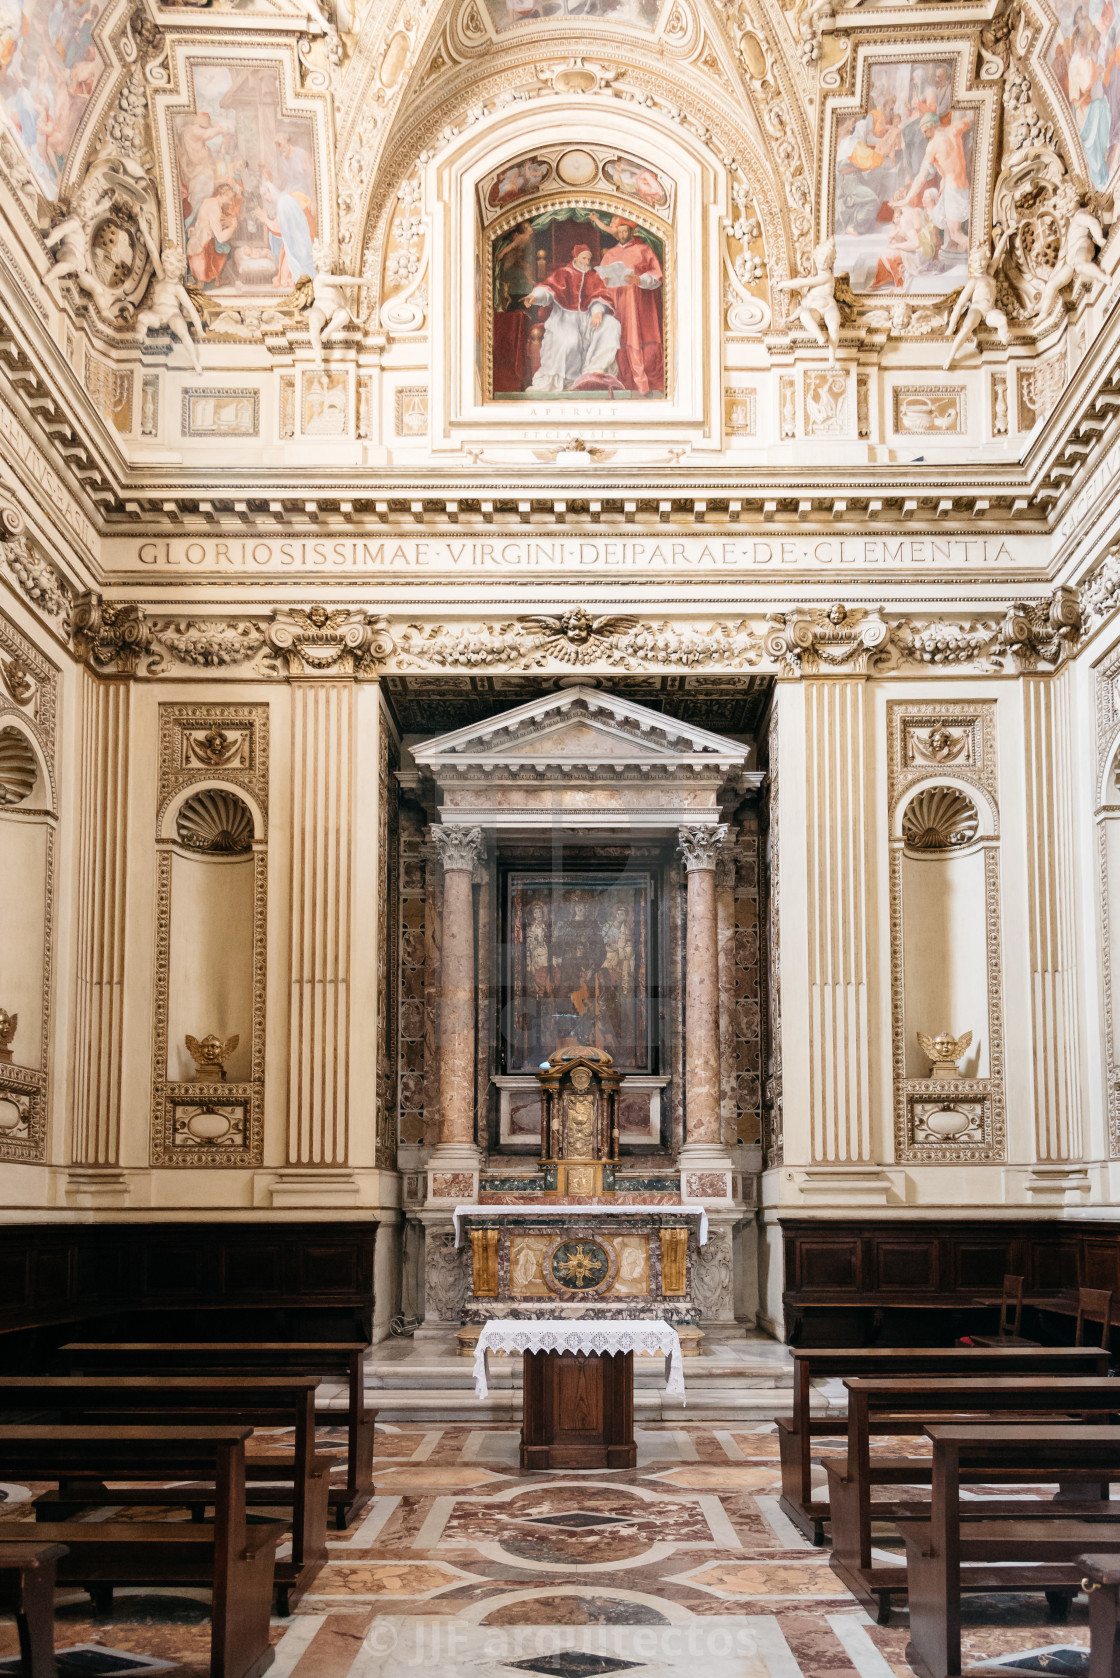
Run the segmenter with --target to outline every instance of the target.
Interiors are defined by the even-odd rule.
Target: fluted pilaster
[[[873,815],[867,804],[866,687],[862,680],[807,680],[804,685],[806,740],[806,898],[808,957],[810,1146],[813,1163],[857,1164],[872,1160],[869,1051],[869,833]]]
[[[131,706],[131,681],[84,677],[78,809],[77,932],[72,1162],[79,1167],[117,1167],[120,1163],[123,1042],[125,927],[127,900],[127,809]]]
[[[1078,1043],[1080,1030],[1076,967],[1074,832],[1072,818],[1077,796],[1072,759],[1070,697],[1068,677],[1023,677],[1023,695],[1028,915],[1036,1157],[1039,1162],[1079,1161],[1083,1154]]]
[[[352,853],[354,821],[354,684],[311,680],[292,683],[292,839],[290,941],[291,956],[289,1082],[287,1161],[290,1166],[338,1167],[350,1163],[350,1024]]]

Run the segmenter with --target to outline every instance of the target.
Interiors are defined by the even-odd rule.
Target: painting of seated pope
[[[667,378],[666,313],[665,309],[666,253],[664,240],[623,213],[565,206],[530,215],[496,238],[493,245],[492,392],[495,399],[550,400],[568,398],[622,401],[665,399]]]

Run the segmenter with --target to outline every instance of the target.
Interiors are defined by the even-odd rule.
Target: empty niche
[[[35,747],[20,729],[8,726],[0,730],[0,923],[0,951],[4,952],[0,980],[0,1008],[19,1020],[11,1043],[14,1065],[39,1070],[43,1067],[43,1020],[45,963],[48,951],[50,856],[54,821],[45,806],[50,797]],[[0,1118],[0,1140],[6,1128]]]
[[[174,822],[175,843],[170,862],[167,973],[168,1032],[166,1077],[173,1082],[192,1080],[196,1067],[186,1041],[188,1035],[200,1040],[212,1033],[225,1043],[237,1036],[237,1044],[224,1059],[227,1083],[247,1082],[252,1076],[255,857],[253,852],[254,818],[247,804],[228,788],[207,788],[196,791],[181,805]]]
[[[989,1077],[988,951],[986,900],[986,862],[978,809],[972,798],[957,786],[922,787],[909,801],[902,814],[903,851],[900,865],[906,1077],[924,1079],[931,1075],[931,1064],[919,1045],[918,1032],[932,1038],[944,1032],[956,1039],[971,1031],[972,1041],[958,1063],[961,1076],[972,1079]]]

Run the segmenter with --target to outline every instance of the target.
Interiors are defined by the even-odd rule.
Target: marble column
[[[480,1155],[474,1137],[475,1043],[477,1000],[473,898],[473,871],[485,859],[485,845],[481,829],[450,825],[432,827],[432,836],[443,870],[443,904],[439,1012],[439,1142],[429,1159],[428,1202],[458,1203],[471,1200],[477,1192]]]
[[[718,853],[729,827],[720,825],[679,829],[678,837],[687,872],[687,910],[685,952],[685,1141],[680,1158],[683,1197],[688,1200],[725,1201],[732,1197],[731,1160],[722,1142],[719,1016],[719,974],[715,869]]]

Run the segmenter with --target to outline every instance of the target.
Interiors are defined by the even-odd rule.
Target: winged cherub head
[[[944,1032],[932,1038],[921,1032],[916,1033],[921,1050],[933,1064],[931,1077],[960,1077],[957,1064],[972,1042],[972,1034],[970,1030],[957,1039]]]
[[[199,1040],[188,1034],[185,1039],[187,1048],[196,1064],[195,1078],[201,1080],[226,1079],[224,1061],[237,1047],[240,1038],[237,1034],[225,1041],[212,1033]]]

